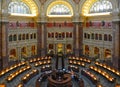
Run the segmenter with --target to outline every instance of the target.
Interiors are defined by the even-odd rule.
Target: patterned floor
[[[29,70],[23,73],[16,77],[13,81],[9,82],[6,81],[6,77],[11,73],[17,70],[17,69],[13,71],[11,71],[5,75],[1,77],[0,78],[0,83],[5,83],[7,87],[16,87],[17,84],[20,83],[22,76],[23,76],[27,73],[31,71]],[[97,75],[97,77],[101,78],[100,79],[100,83],[102,83],[104,87],[114,87],[115,83],[111,83],[109,82],[103,77],[97,73],[94,72],[94,71],[90,71]],[[26,84],[25,83],[25,87],[35,87],[35,83],[37,78],[42,74],[40,71],[41,69],[40,68],[42,67],[38,66],[40,67],[37,67],[37,69],[38,69],[40,73],[38,74],[40,75],[38,75],[33,78]],[[80,74],[80,71],[79,73],[80,79],[81,77],[84,81],[85,85],[85,87],[94,87],[96,86],[92,84],[90,80]],[[116,78],[116,81],[119,82],[120,82],[120,77],[117,76],[112,73],[107,71],[108,70],[104,70],[106,71]],[[52,58],[52,68],[55,69],[55,63],[56,59],[54,58]],[[77,81],[72,80],[73,87],[79,87],[79,85],[75,82]],[[65,67],[67,70],[68,64],[68,59],[66,58],[64,59],[65,63]],[[41,87],[47,87],[47,80],[44,82],[42,82]],[[33,64],[29,64],[32,66],[32,70],[33,69],[35,68]],[[83,67],[79,67],[80,70],[85,69]],[[88,64],[86,68],[90,65]],[[60,62],[59,64],[61,64]]]

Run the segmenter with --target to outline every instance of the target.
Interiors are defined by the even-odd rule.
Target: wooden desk
[[[71,84],[71,78],[70,74],[65,74],[64,77],[66,79],[60,79],[62,80],[57,79],[59,80],[55,80],[51,77],[48,77],[48,83],[49,87],[54,87],[52,86],[59,87],[63,87]]]
[[[6,87],[6,85],[4,84],[0,84],[0,87]]]

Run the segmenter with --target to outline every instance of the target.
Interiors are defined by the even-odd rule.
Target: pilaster
[[[8,39],[7,35],[8,37],[8,29],[7,31],[8,27],[8,21],[4,21],[4,18],[1,22],[0,20],[0,25],[1,23],[0,28],[0,58],[1,64],[0,62],[1,66],[0,64],[1,68],[0,66],[1,69],[8,66],[8,42],[7,37]]]
[[[17,56],[18,60],[21,60],[21,47],[19,45],[17,48]]]
[[[40,21],[38,23],[37,21],[38,27],[38,49],[37,47],[38,51],[38,56],[45,56],[47,53],[47,35],[46,22]]]
[[[113,59],[112,63],[113,61],[113,66],[119,69],[120,69],[120,20],[114,20],[113,23],[113,30],[114,28],[113,35],[113,41],[114,39],[113,44],[113,56],[112,59],[113,57],[112,61]]]
[[[94,57],[94,47],[93,46],[89,46],[89,50],[90,54],[89,55],[90,57]]]
[[[83,54],[82,50],[83,51],[82,41],[83,37],[83,33],[82,35],[83,31],[82,22],[75,21],[74,23],[73,21],[74,25],[74,38],[73,36],[74,40],[74,44],[73,49],[74,47],[75,56],[79,56]]]

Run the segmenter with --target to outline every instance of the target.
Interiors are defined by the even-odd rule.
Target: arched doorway
[[[54,45],[53,44],[49,44],[48,47],[48,55],[53,56],[54,52]]]
[[[21,56],[24,60],[27,56],[27,48],[25,47],[24,46],[21,50]]]
[[[97,58],[99,58],[99,48],[95,47],[94,48],[94,56]]]
[[[89,46],[87,45],[85,45],[85,55],[88,56],[89,56]]]
[[[105,51],[104,55],[105,59],[109,59],[112,58],[111,50],[107,49],[105,49]]]
[[[16,49],[11,49],[9,55],[10,60],[16,60]]]
[[[67,44],[66,49],[67,47],[66,52],[67,54],[71,54],[72,50],[72,48],[71,44]]]
[[[36,53],[36,48],[34,44],[31,49],[32,55],[35,55]]]
[[[63,46],[63,44],[62,43],[58,43],[57,46],[57,53],[64,53]]]

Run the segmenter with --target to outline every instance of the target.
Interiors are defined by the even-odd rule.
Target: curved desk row
[[[29,60],[30,63],[34,63],[39,61],[50,60],[51,60],[51,57],[42,57],[40,58],[34,58]]]
[[[78,66],[70,65],[69,67],[68,65],[68,70],[71,71],[71,70],[75,72],[79,72],[79,67]]]
[[[41,67],[41,72],[49,71],[52,70],[52,66],[50,65],[46,65]]]
[[[78,57],[69,57],[69,60],[74,60],[83,62],[90,63],[91,63],[91,60],[86,58]]]
[[[6,68],[1,71],[0,72],[0,76],[2,76],[9,72],[10,71],[15,69],[21,66],[25,65],[26,62],[21,62],[19,63],[14,65],[10,67]]]
[[[107,79],[108,81],[113,82],[115,81],[114,77],[113,77],[109,74],[106,72],[94,66],[90,66],[89,68],[94,71],[98,73]]]
[[[28,73],[24,76],[21,78],[23,79],[21,79],[24,84],[25,84],[32,78],[38,74],[39,74],[39,71],[36,69],[34,69]]]
[[[12,80],[20,74],[30,69],[32,67],[30,66],[27,66],[23,67],[20,69],[9,75],[6,80],[9,81],[11,81]]]
[[[120,76],[120,71],[107,65],[108,64],[97,62],[95,62],[96,65],[106,69],[110,71],[119,76]]]
[[[51,60],[46,60],[42,61],[36,62],[34,66],[36,67],[39,66],[49,64],[51,64]]]
[[[83,62],[78,61],[74,60],[69,60],[69,64],[81,66],[85,67],[85,63]]]
[[[16,87],[24,87],[23,83],[19,83]]]
[[[0,84],[0,87],[6,87],[6,85],[4,84]]]
[[[92,83],[96,85],[97,83],[97,77],[92,73],[86,70],[81,70],[81,74],[88,78]]]

